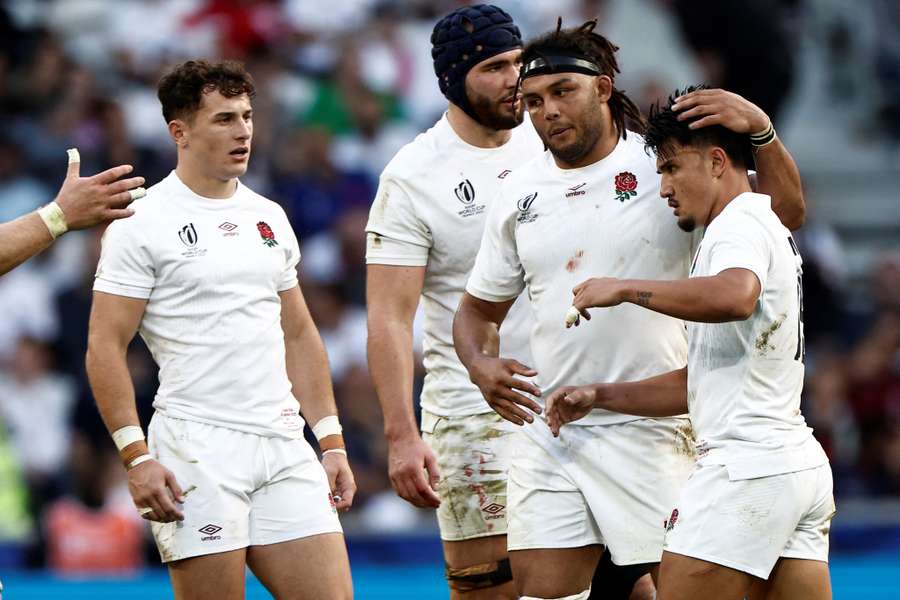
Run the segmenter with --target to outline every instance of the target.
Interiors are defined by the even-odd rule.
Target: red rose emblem
[[[274,233],[268,224],[264,222],[260,221],[257,225],[258,230],[264,242],[267,246],[272,247],[278,244],[278,243],[275,239]]]
[[[631,197],[636,196],[637,180],[636,176],[632,172],[622,172],[615,176],[615,184],[616,198],[621,202],[623,202]]]

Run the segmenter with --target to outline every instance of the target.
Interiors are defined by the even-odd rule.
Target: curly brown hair
[[[175,119],[191,119],[201,105],[203,94],[216,91],[229,98],[245,94],[252,98],[255,94],[254,82],[242,63],[237,61],[225,61],[214,63],[204,60],[190,60],[176,66],[161,78],[158,87],[158,97],[161,103],[163,115],[167,123]]]
[[[619,69],[615,55],[619,48],[603,36],[594,31],[598,20],[590,20],[577,27],[564,29],[560,16],[556,29],[528,42],[523,51],[521,59],[523,65],[537,58],[543,58],[545,54],[559,53],[587,57],[599,67],[603,74],[608,76],[614,82]],[[640,110],[624,91],[614,87],[608,103],[617,131],[622,138],[627,138],[628,129],[642,134],[647,124]]]

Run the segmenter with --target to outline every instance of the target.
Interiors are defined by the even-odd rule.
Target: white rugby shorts
[[[835,511],[831,467],[826,463],[818,467],[790,473],[749,479],[730,479],[727,466],[707,465],[697,468],[684,487],[680,498],[669,518],[665,546],[666,551],[726,566],[766,580],[780,557],[828,562],[830,524]]]
[[[148,445],[152,456],[173,472],[183,492],[190,489],[182,506],[185,521],[170,523],[151,522],[152,533],[164,563],[197,556],[229,551],[250,546],[272,544],[327,533],[341,533],[342,529],[335,509],[326,474],[314,451],[305,440],[262,436],[208,424],[162,416],[158,412],[152,419],[148,432]]]
[[[545,422],[539,418],[518,436],[509,475],[509,513],[508,550],[579,547],[592,544],[607,546],[616,565],[625,565],[660,562],[665,534],[664,524],[677,500],[681,488],[695,465],[694,435],[689,420],[684,418],[642,419],[617,424],[581,426],[576,423],[562,426],[560,438],[553,438]]]
[[[441,539],[447,541],[459,541],[507,533],[507,478],[510,458],[511,442],[517,426],[505,420],[494,412],[458,417],[443,417],[422,411],[422,438],[435,453],[441,476],[437,492],[442,501],[437,513]]]

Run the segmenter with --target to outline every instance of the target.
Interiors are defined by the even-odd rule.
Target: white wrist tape
[[[323,451],[322,454],[323,457],[328,454],[331,453],[336,454],[340,454],[346,457],[347,453],[345,449],[341,448],[333,448],[335,449],[331,449]]]
[[[54,201],[42,207],[37,211],[39,216],[47,227],[53,239],[55,239],[66,232],[68,228],[64,212],[57,203]]]
[[[145,438],[140,426],[125,426],[113,432],[112,437],[116,446],[119,451],[123,450],[127,446],[138,441],[143,441]]]
[[[341,435],[342,429],[338,417],[334,415],[324,417],[313,426],[312,430],[317,440],[321,441],[325,437],[332,435]]]
[[[137,457],[129,463],[128,468],[130,469],[135,467],[147,461],[152,460],[152,456],[149,454],[144,454]]]

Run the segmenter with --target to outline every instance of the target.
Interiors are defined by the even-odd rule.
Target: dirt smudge
[[[584,255],[584,251],[579,249],[574,256],[570,257],[565,266],[566,270],[571,273],[578,269],[580,267],[581,261]]]
[[[772,336],[781,326],[786,318],[786,314],[783,313],[767,328],[759,334],[755,342],[755,348],[760,354],[764,356],[771,350],[775,350],[775,346],[769,343]]]

